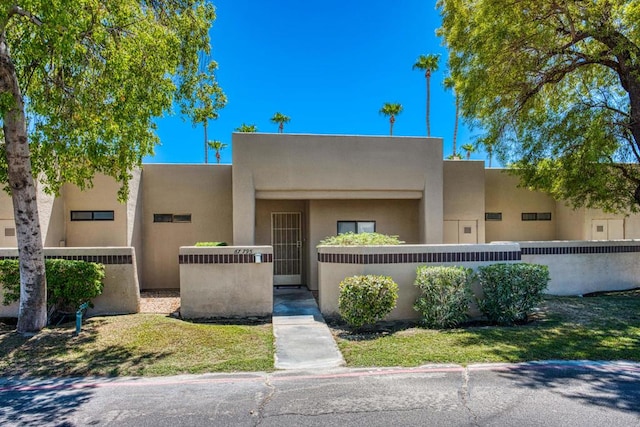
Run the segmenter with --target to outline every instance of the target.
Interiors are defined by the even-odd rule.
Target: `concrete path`
[[[317,304],[311,293],[305,288],[300,289],[294,288],[274,289],[274,306],[272,322],[276,345],[275,364],[275,369],[316,369],[343,366],[345,362],[320,312]]]

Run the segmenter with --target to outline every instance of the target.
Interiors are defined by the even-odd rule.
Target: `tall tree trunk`
[[[281,122],[279,124],[278,131],[279,129],[279,133],[283,133],[283,130],[284,124],[285,123]]]
[[[395,120],[395,119],[394,115],[391,115],[389,120],[390,124],[390,136],[394,135],[393,134],[393,127]]]
[[[215,154],[216,156],[217,164],[219,164],[221,160],[220,150],[216,150],[216,154]]]
[[[24,105],[14,66],[12,62],[8,46],[4,37],[0,35],[0,93],[8,95],[13,104],[4,112],[3,119],[6,158],[8,169],[8,182],[12,197],[19,255],[20,283],[20,299],[17,329],[21,334],[39,331],[45,326],[47,321],[46,298],[46,284],[44,256],[37,202],[37,194],[32,172],[24,111]]]
[[[206,165],[208,162],[208,140],[207,121],[205,120],[203,124],[204,128],[204,161]]]
[[[455,118],[454,122],[453,141],[453,156],[456,156],[456,149],[457,151],[456,143],[458,126],[459,112],[459,99],[456,93],[455,98]]]
[[[432,71],[428,70],[425,72],[426,84],[426,120],[427,136],[430,137],[430,82],[431,72]]]

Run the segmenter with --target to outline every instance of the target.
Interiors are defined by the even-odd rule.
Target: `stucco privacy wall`
[[[179,256],[180,272],[181,315],[186,318],[200,318],[250,316],[266,316],[271,314],[273,309],[273,254],[271,246],[230,246],[228,247],[181,247]]]
[[[626,241],[586,241],[520,242],[523,262],[548,265],[551,279],[546,293],[556,295],[579,295],[592,292],[632,289],[640,286],[640,241],[636,240]]]
[[[433,138],[276,134],[252,133],[234,133],[233,138],[233,215],[234,244],[239,245],[255,244],[255,199],[289,200],[408,199],[422,200],[419,210],[419,230],[421,243],[442,243],[442,193],[443,189],[442,170],[442,140]]]
[[[326,315],[338,315],[339,284],[344,278],[356,275],[383,275],[392,277],[399,287],[397,306],[389,315],[388,319],[415,319],[420,316],[412,307],[420,293],[414,285],[417,267],[424,265],[457,265],[475,269],[479,266],[500,262],[520,262],[520,249],[517,243],[502,243],[500,244],[463,245],[410,245],[388,246],[359,246],[349,247],[319,246],[318,253],[319,302],[321,312]]]
[[[59,258],[101,263],[105,265],[105,276],[103,293],[94,300],[94,308],[88,310],[88,315],[121,314],[138,313],[140,297],[136,263],[135,250],[131,247],[113,247],[95,248],[87,247],[85,248],[45,248],[45,258]],[[0,317],[18,317],[18,307],[17,303],[10,306],[0,305]],[[19,256],[17,249],[0,249],[0,259],[15,259]]]
[[[152,164],[144,166],[142,184],[143,224],[143,252],[141,257],[143,261],[143,289],[180,288],[180,271],[178,263],[179,247],[184,246],[191,246],[200,241],[217,241],[232,242],[232,211],[231,182],[232,170],[230,165],[183,165]],[[191,215],[191,222],[154,222],[154,214]]]

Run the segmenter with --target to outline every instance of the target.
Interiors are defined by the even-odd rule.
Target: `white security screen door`
[[[274,285],[300,285],[301,281],[302,267],[301,269],[302,246],[301,212],[274,213],[272,215],[272,235],[274,278]]]

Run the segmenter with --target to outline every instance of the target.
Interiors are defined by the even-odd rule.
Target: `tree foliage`
[[[390,136],[394,135],[393,134],[393,128],[395,121],[395,116],[399,115],[403,110],[403,106],[399,103],[384,103],[382,108],[379,111],[380,114],[389,117],[390,129]]]
[[[214,7],[205,0],[109,0],[25,0],[18,2],[3,1],[0,5],[0,120],[3,125],[0,146],[0,181],[12,195],[20,260],[21,288],[18,332],[41,330],[46,319],[46,282],[34,176],[38,177],[46,191],[54,193],[65,183],[73,183],[82,189],[91,186],[94,175],[100,173],[113,177],[121,183],[120,199],[126,199],[132,169],[140,165],[143,157],[151,153],[158,140],[153,119],[171,111],[174,104],[196,124],[215,117],[217,109],[224,105],[225,99],[214,78],[215,62],[201,65],[199,58],[210,51],[209,30],[215,17]]]
[[[279,133],[283,133],[284,128],[284,124],[290,122],[290,117],[279,112],[275,112],[270,121],[275,124],[278,124],[278,131]]]
[[[158,142],[153,119],[170,111],[175,103],[183,114],[190,114],[195,123],[214,116],[216,109],[221,107],[220,90],[213,74],[215,62],[207,64],[205,72],[199,71],[199,52],[210,50],[208,31],[215,17],[214,6],[202,0],[173,1],[169,0],[148,1],[120,0],[105,2],[93,0],[31,0],[21,2],[20,9],[9,1],[0,7],[0,29],[8,46],[25,102],[32,165],[36,176],[42,176],[47,189],[56,192],[64,182],[71,182],[83,188],[91,184],[92,177],[98,172],[113,176],[123,184],[121,198],[125,196],[131,169],[139,165],[143,157],[153,153],[153,148]],[[6,158],[3,154],[0,158],[0,183],[7,180]],[[11,101],[3,91],[0,113],[4,116]]]
[[[234,131],[242,133],[254,133],[258,131],[258,127],[254,124],[250,124],[242,123],[239,127],[234,129]]]
[[[449,63],[462,104],[462,114],[469,122],[479,125],[486,131],[485,140],[491,142],[492,150],[519,175],[524,186],[544,191],[575,206],[600,207],[609,211],[639,210],[640,196],[640,15],[640,2],[619,0],[588,1],[488,0],[438,0],[443,22],[440,32],[450,52]]]

